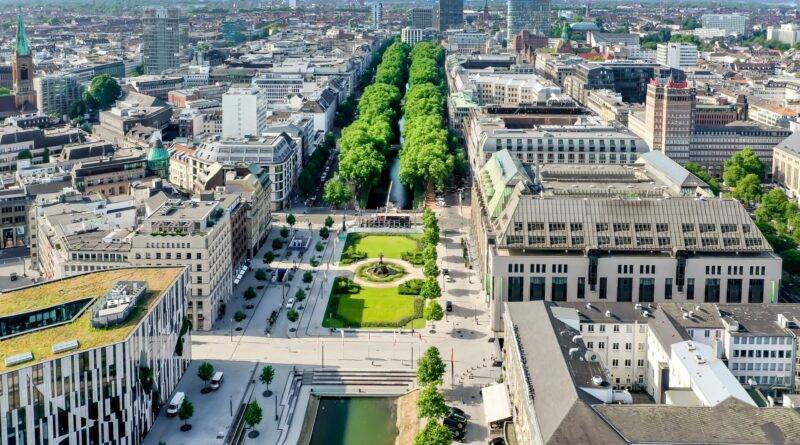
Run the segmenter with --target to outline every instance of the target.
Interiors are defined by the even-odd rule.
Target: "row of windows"
[[[790,370],[791,368],[789,364],[784,365],[784,363],[771,363],[731,363],[731,371],[775,371],[782,372],[786,367],[786,370]]]
[[[739,382],[743,384],[748,383],[749,380],[754,380],[758,384],[766,385],[769,384],[771,385],[774,384],[780,385],[784,383],[784,378],[781,376],[755,376],[740,375],[738,378]]]
[[[775,336],[771,337],[761,336],[733,336],[733,344],[791,344],[792,342],[791,338],[782,336]]]
[[[734,349],[732,353],[733,357],[760,358],[792,358],[791,350],[772,350],[750,349]]]
[[[654,228],[657,233],[664,233],[669,231],[669,224],[665,223],[636,223],[632,225],[625,222],[620,222],[616,223],[595,223],[595,230],[599,232],[607,232],[611,226],[613,232],[625,232],[630,231],[632,226],[636,233],[647,232],[652,232]],[[582,231],[585,225],[580,222],[551,222],[547,223],[541,222],[527,222],[527,231],[542,231],[546,228],[550,231],[565,231],[568,226],[571,231]],[[699,233],[717,233],[717,226],[714,224],[698,224]],[[724,234],[737,232],[737,225],[733,224],[721,224],[719,227],[719,232]],[[691,233],[695,232],[695,224],[687,223],[681,225],[682,233]],[[522,222],[514,222],[514,231],[522,231],[526,225]],[[743,233],[749,233],[750,229],[749,225],[743,224],[741,227]]]
[[[533,139],[529,138],[524,140],[525,144],[522,139],[518,138],[514,140],[510,139],[505,139],[505,146],[509,149],[515,148],[520,149],[524,147],[530,149],[536,148],[542,149],[546,146],[552,149],[556,144],[559,149],[563,149],[566,145],[569,149],[574,149],[576,145],[574,139],[567,139],[565,144],[565,139],[555,139],[549,138],[545,140],[541,139],[537,139],[535,145]],[[618,144],[622,152],[625,151],[628,145],[635,151],[636,145],[636,139],[631,139],[609,140],[607,145],[605,139],[599,139],[597,145],[594,139],[589,139],[587,144],[585,139],[578,139],[577,147],[581,149],[588,146],[592,152],[596,145],[602,151],[608,146],[611,151],[615,151]],[[502,147],[503,143],[503,139],[497,138],[496,143],[497,147]],[[554,144],[554,140],[558,141]]]

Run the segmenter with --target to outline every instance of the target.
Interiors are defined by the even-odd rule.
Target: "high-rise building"
[[[685,81],[678,82],[671,78],[666,81],[652,79],[647,88],[647,95],[645,109],[645,125],[646,129],[644,137],[653,151],[661,151],[674,160],[682,164],[689,161],[690,148],[694,131],[694,116],[696,93],[694,88],[690,88]]]
[[[36,107],[36,95],[33,84],[34,78],[34,63],[31,48],[26,34],[24,22],[22,14],[18,14],[18,21],[16,39],[12,61],[13,93],[14,93],[16,106],[19,109],[27,108],[32,109]]]
[[[69,74],[54,74],[56,75],[41,76],[34,79],[34,83],[36,95],[36,104],[39,112],[48,116],[54,114],[61,116],[68,113],[71,105],[81,99],[85,87],[79,81],[77,76]]]
[[[383,3],[379,2],[372,5],[372,11],[373,25],[376,29],[380,27],[383,20]]]
[[[736,14],[704,14],[701,18],[703,28],[720,29],[738,35],[743,35],[747,33],[748,27],[749,17],[744,15]]]
[[[683,69],[693,67],[697,64],[698,53],[697,46],[692,44],[671,42],[661,43],[657,45],[656,61],[660,64],[678,69]]]
[[[257,136],[261,134],[266,126],[267,110],[267,102],[265,93],[257,87],[232,88],[222,96],[223,121],[222,128],[222,138],[242,138],[246,136]]]
[[[423,29],[434,28],[434,14],[435,16],[434,8],[430,7],[416,7],[411,9],[409,14],[411,23],[410,28]]]
[[[462,27],[464,22],[463,9],[464,4],[463,0],[439,0],[438,27],[439,31],[445,31],[449,29],[460,28]]]
[[[527,30],[534,34],[549,35],[549,24],[550,4],[550,0],[508,0],[507,5],[507,39],[509,42],[513,41],[514,37],[522,31]]]
[[[156,8],[148,8],[144,10],[142,34],[142,58],[145,74],[161,74],[167,70],[180,68],[180,54],[183,35],[183,30],[180,11],[176,9]]]

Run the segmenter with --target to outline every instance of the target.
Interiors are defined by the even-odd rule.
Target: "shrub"
[[[410,263],[414,265],[419,266],[423,265],[425,261],[423,255],[422,251],[418,250],[412,251],[401,252],[401,259]]]
[[[329,228],[333,226],[334,222],[334,221],[333,217],[329,215],[330,216],[327,216],[324,222],[325,227]]]
[[[419,295],[423,284],[425,280],[421,279],[412,279],[402,283],[398,287],[398,293],[402,295]]]
[[[312,272],[308,271],[305,271],[303,275],[303,282],[306,283],[311,283],[313,280],[313,276]]]
[[[275,260],[275,253],[271,251],[267,251],[264,256],[263,259],[266,264],[268,264]]]
[[[356,276],[371,282],[390,282],[398,279],[407,274],[406,272],[401,266],[389,263],[385,263],[385,266],[394,274],[383,277],[368,274],[366,269],[376,266],[378,262],[369,262],[358,267],[355,272]]]
[[[320,262],[319,260],[315,259],[311,259],[310,261],[310,265],[315,268],[319,266]]]
[[[360,286],[349,279],[345,277],[337,277],[334,281],[333,289],[335,294],[357,294],[360,290]]]
[[[260,281],[266,281],[268,278],[266,271],[263,269],[258,269],[255,274],[255,278]]]
[[[340,263],[343,265],[347,265],[363,260],[367,258],[367,253],[365,252],[356,250],[355,248],[351,246],[346,249],[342,254]]]
[[[278,250],[282,248],[283,246],[283,242],[281,239],[277,238],[274,238],[272,242],[272,249],[274,250]]]
[[[306,294],[304,290],[300,289],[298,289],[295,295],[295,299],[299,302],[302,301],[306,298]]]
[[[323,251],[325,247],[322,243],[318,241],[315,245],[315,249],[317,252],[321,252]]]
[[[279,232],[281,237],[283,238],[287,238],[289,235],[289,229],[286,227],[282,227]]]
[[[299,317],[299,313],[293,309],[287,311],[287,317],[289,320],[289,321],[293,322],[297,321]]]
[[[234,317],[233,317],[236,322],[240,322],[246,318],[246,314],[245,313],[241,311],[237,311],[234,315]]]
[[[328,239],[329,235],[330,235],[330,231],[328,227],[322,227],[319,231],[319,233],[320,237],[324,239]]]
[[[256,298],[257,294],[254,288],[252,287],[248,287],[244,294],[244,295],[245,300],[250,300]]]

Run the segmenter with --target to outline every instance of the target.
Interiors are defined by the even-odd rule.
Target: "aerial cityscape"
[[[800,2],[473,0],[356,0],[325,2],[310,0],[2,0],[0,36],[0,445],[179,444],[355,445],[800,444]]]

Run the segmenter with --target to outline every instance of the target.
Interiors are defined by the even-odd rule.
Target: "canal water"
[[[396,424],[397,415],[396,408],[396,399],[389,397],[322,397],[319,402],[311,438],[309,445],[394,445],[398,432]]]
[[[387,156],[387,163],[388,167],[382,175],[381,179],[377,185],[373,187],[368,198],[367,207],[370,209],[383,208],[386,204],[388,194],[389,200],[395,208],[405,210],[411,209],[413,202],[410,191],[400,180],[399,175],[400,167],[399,152],[393,149]],[[402,133],[404,125],[404,118],[401,117],[398,123],[400,134],[400,147],[403,142]],[[388,186],[391,182],[391,188]]]

